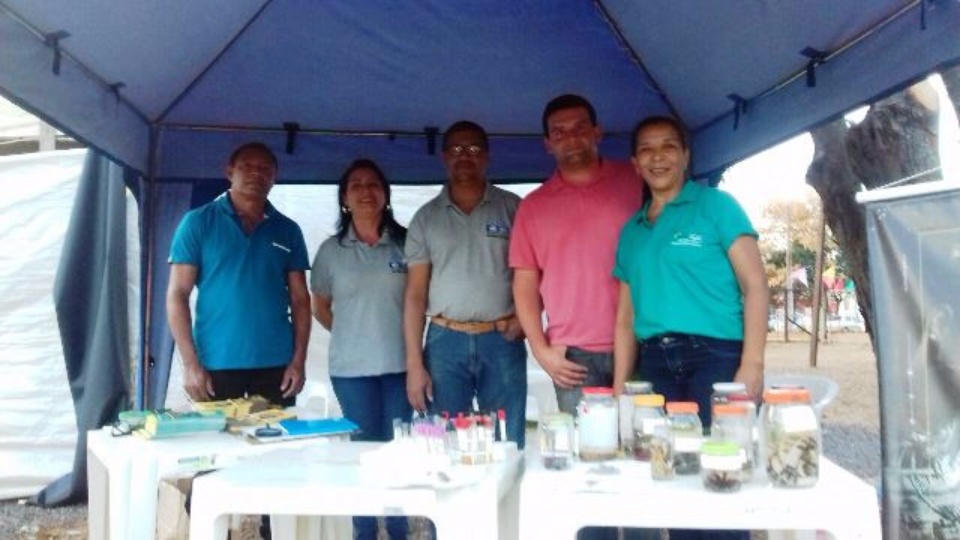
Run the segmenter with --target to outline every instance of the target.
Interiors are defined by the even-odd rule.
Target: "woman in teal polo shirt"
[[[705,427],[710,423],[710,400],[713,382],[743,381],[755,398],[762,392],[768,297],[766,278],[757,243],[757,234],[744,211],[730,194],[685,179],[690,154],[684,129],[673,117],[654,117],[643,120],[634,130],[632,162],[652,194],[642,208],[623,228],[619,241],[614,274],[621,281],[615,348],[615,387],[620,388],[634,373],[639,340],[639,378],[653,382],[655,390],[669,401],[697,401]]]
[[[403,299],[406,283],[406,267],[402,253],[407,231],[394,219],[390,205],[390,187],[383,172],[372,160],[361,159],[353,162],[340,179],[338,193],[340,212],[336,234],[322,243],[315,258],[311,272],[311,288],[314,316],[331,334],[328,359],[332,386],[345,416],[358,424],[360,432],[351,439],[363,441],[390,441],[393,436],[393,420],[397,417],[409,422],[412,411],[406,395],[406,368],[402,330]],[[375,540],[378,533],[376,517],[354,517],[354,539]],[[386,524],[389,539],[407,539],[407,519],[403,517],[387,517]]]

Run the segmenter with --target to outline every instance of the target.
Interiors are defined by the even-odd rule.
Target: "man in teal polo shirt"
[[[212,202],[192,210],[185,215],[173,238],[169,261],[171,268],[167,299],[168,321],[183,361],[184,386],[191,399],[198,401],[234,398],[258,394],[278,404],[292,405],[305,380],[305,362],[311,322],[309,296],[304,275],[309,263],[302,233],[298,225],[275,209],[266,198],[277,176],[277,159],[271,150],[261,143],[249,143],[236,148],[225,171],[231,187]],[[194,286],[198,290],[195,320],[191,315],[189,299]]]

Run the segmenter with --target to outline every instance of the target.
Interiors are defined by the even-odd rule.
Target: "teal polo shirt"
[[[290,298],[286,279],[289,272],[306,270],[309,265],[304,239],[299,226],[266,202],[264,221],[249,235],[245,233],[228,196],[224,193],[210,203],[192,210],[185,215],[175,232],[168,263],[197,266],[197,297],[194,321],[193,336],[201,364],[208,370],[245,369],[276,367],[288,364],[293,355],[293,329],[290,317]]]
[[[673,201],[665,206],[655,223],[650,223],[646,217],[650,201],[623,227],[618,244],[614,276],[629,285],[634,311],[634,331],[640,340],[666,333],[683,333],[730,340],[743,340],[743,298],[727,251],[740,235],[758,236],[745,212],[731,195],[725,192],[688,181]]]

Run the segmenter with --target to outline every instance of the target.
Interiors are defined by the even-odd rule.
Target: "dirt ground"
[[[839,395],[823,412],[823,436],[824,452],[828,457],[867,481],[876,484],[880,474],[879,407],[876,361],[867,335],[860,333],[843,333],[831,334],[828,341],[820,343],[816,368],[809,365],[810,341],[805,334],[791,334],[789,342],[785,342],[781,334],[770,334],[766,351],[766,369],[768,373],[815,373],[828,376],[838,383]],[[86,505],[79,505],[65,508],[47,509],[26,506],[15,501],[0,501],[0,538],[23,540],[86,540]]]

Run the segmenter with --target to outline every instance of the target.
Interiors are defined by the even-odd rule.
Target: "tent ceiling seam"
[[[155,120],[156,123],[161,123],[170,113],[196,86],[219,61],[260,17],[273,0],[267,0],[250,18],[240,29],[213,57],[207,64],[184,88],[168,105]]]
[[[825,52],[819,60],[818,65],[826,63],[835,58],[900,18],[913,9],[922,4],[925,0],[912,0],[883,18],[875,24],[869,25],[867,29],[855,36],[832,51]],[[746,102],[752,103],[776,93],[791,85],[801,78],[806,78],[809,66],[805,65],[769,88],[754,96],[746,99]],[[731,115],[736,115],[738,108],[736,104],[730,111],[723,113],[694,129],[693,133],[697,133],[709,128],[715,124],[725,120]],[[807,48],[813,48],[809,44]],[[803,55],[802,51],[797,53]]]
[[[24,28],[46,46],[58,50],[61,60],[66,59],[78,67],[80,71],[107,92],[116,96],[117,100],[129,109],[146,124],[150,122],[146,115],[119,93],[117,85],[124,85],[119,81],[111,83],[71,53],[63,45],[60,39],[48,39],[53,35],[62,35],[63,30],[51,33],[41,32],[38,28],[0,0],[0,12]],[[63,131],[62,127],[55,123],[50,123]],[[57,69],[57,76],[59,76],[59,69]]]
[[[672,115],[676,118],[681,119],[676,108],[648,69],[640,56],[624,35],[620,27],[610,14],[603,4],[602,0],[594,0],[594,4],[605,23],[609,26],[620,46],[627,51],[631,60],[641,71],[649,82],[650,89],[664,100]]]
[[[346,136],[369,137],[383,137],[393,139],[400,137],[407,138],[425,138],[428,134],[423,130],[414,131],[402,130],[342,130],[298,127],[295,135]],[[221,125],[170,123],[159,123],[155,125],[162,130],[175,131],[220,132],[247,132],[288,134],[289,132],[286,126],[269,127],[263,126]],[[543,138],[543,133],[523,133],[489,132],[488,136],[492,138],[539,139]],[[628,136],[631,134],[623,131],[604,131],[604,135],[613,137]]]

